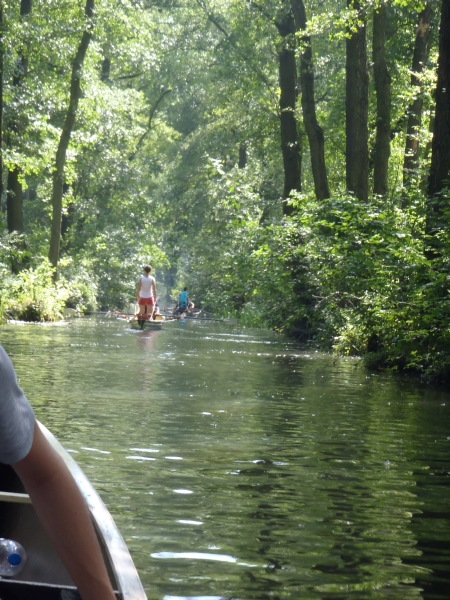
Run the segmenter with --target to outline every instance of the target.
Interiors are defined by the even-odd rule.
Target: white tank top
[[[152,284],[154,280],[155,279],[151,276],[147,277],[143,275],[141,277],[141,284],[140,297],[143,298],[151,298],[153,297],[153,293]]]

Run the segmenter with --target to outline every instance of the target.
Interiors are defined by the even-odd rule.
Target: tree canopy
[[[21,0],[20,4],[0,2],[1,137],[1,211],[0,266],[2,273],[0,314],[19,318],[58,319],[64,306],[95,309],[124,308],[133,297],[136,278],[143,264],[151,263],[168,305],[187,284],[197,305],[221,315],[237,315],[243,325],[271,327],[343,352],[364,355],[368,365],[418,370],[436,378],[450,374],[449,226],[450,134],[449,80],[449,0],[326,0],[318,4],[304,0],[176,0],[133,0],[77,3],[72,0]]]

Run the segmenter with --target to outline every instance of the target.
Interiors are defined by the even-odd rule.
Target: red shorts
[[[138,304],[141,306],[145,306],[148,305],[153,306],[155,302],[153,297],[149,298],[144,298],[140,297],[139,300]]]

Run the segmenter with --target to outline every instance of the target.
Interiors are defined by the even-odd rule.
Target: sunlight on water
[[[150,555],[154,558],[165,559],[179,559],[202,560],[210,560],[222,562],[227,562],[236,563],[238,559],[228,556],[224,555],[207,553],[189,552],[173,553],[175,552],[161,552]]]
[[[164,596],[163,600],[228,600],[224,598],[217,596],[189,596],[191,597],[183,596]]]
[[[222,324],[182,323],[161,331],[131,331],[115,320],[83,319],[64,327],[6,326],[0,330],[0,341],[10,353],[21,382],[39,418],[73,454],[110,509],[130,549],[150,600],[287,600],[406,599],[447,600],[450,587],[450,443],[449,392],[403,378],[362,371],[354,359],[335,359],[268,332],[235,328]]]

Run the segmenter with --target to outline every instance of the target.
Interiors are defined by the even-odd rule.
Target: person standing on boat
[[[144,273],[138,280],[136,295],[136,301],[139,305],[138,319],[152,319],[154,307],[157,295],[156,290],[156,282],[154,277],[150,275],[152,270],[151,266],[147,265],[143,268]]]
[[[11,465],[17,473],[32,501],[33,506],[75,584],[83,600],[116,600],[87,507],[77,485],[64,461],[46,439],[35,418],[33,410],[18,383],[12,363],[4,349],[0,345],[0,462]]]

